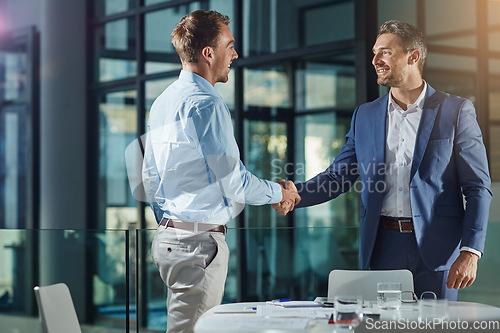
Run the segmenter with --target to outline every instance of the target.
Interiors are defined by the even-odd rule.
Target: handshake
[[[285,179],[281,179],[276,182],[282,186],[282,190],[283,198],[281,202],[271,205],[276,210],[279,215],[285,216],[289,212],[293,210],[295,205],[296,205],[300,202],[301,198],[297,191],[295,184],[291,181],[285,181]]]

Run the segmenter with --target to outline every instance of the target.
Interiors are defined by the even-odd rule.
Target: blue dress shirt
[[[241,212],[245,203],[255,205],[277,203],[282,200],[281,185],[260,179],[248,171],[240,160],[239,150],[234,137],[230,113],[222,98],[208,81],[193,72],[181,71],[179,79],[169,86],[153,103],[149,116],[142,175],[145,193],[153,208],[157,221],[163,217],[185,221],[224,224]]]

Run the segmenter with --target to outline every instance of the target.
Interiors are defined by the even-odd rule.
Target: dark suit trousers
[[[429,269],[423,262],[420,255],[414,233],[402,233],[397,230],[391,230],[380,227],[378,231],[377,237],[370,263],[371,269],[375,270],[398,269],[409,269],[413,274],[415,292],[419,298],[424,291],[432,291],[440,298],[444,298],[452,301],[456,301],[458,296],[458,290],[454,289],[447,289],[446,282],[449,271],[434,271]]]

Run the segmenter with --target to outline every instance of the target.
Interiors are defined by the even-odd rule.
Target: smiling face
[[[218,82],[224,83],[228,81],[228,75],[230,70],[230,66],[233,60],[238,58],[238,55],[234,48],[234,44],[235,40],[228,25],[221,25],[220,31],[219,38],[216,45],[213,49],[214,56],[214,60],[212,66],[212,83],[213,85]]]
[[[377,83],[384,86],[393,87],[402,87],[413,79],[412,75],[418,74],[418,64],[417,66],[412,52],[419,50],[416,50],[405,52],[399,36],[388,33],[379,36],[374,45],[373,50],[374,56],[372,62],[377,74]]]

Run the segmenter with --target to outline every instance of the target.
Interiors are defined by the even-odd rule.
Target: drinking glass
[[[353,329],[358,326],[363,317],[362,307],[363,303],[361,296],[336,296],[334,299],[334,323],[336,327],[337,331],[348,331]]]
[[[438,299],[434,292],[427,291],[421,294],[421,298],[418,302],[419,317],[418,318],[419,321],[430,321],[439,323],[448,320],[448,300],[444,299]]]
[[[401,306],[402,298],[402,284],[397,282],[381,282],[377,284],[377,303],[380,308],[385,309],[397,309]]]

